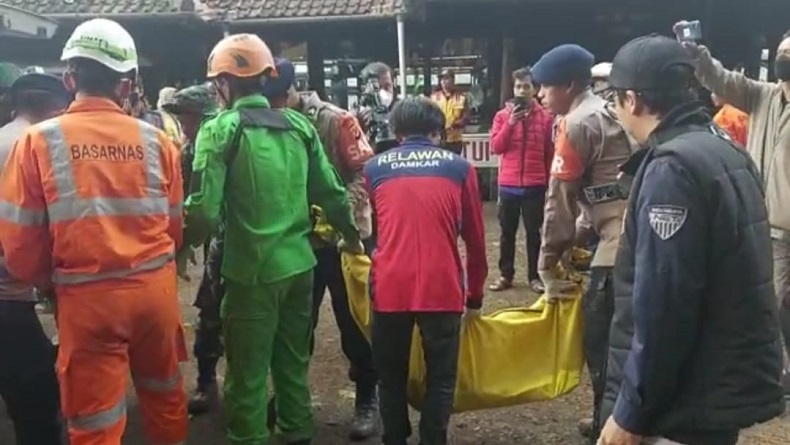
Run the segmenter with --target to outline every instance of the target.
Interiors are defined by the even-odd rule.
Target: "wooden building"
[[[611,60],[618,47],[633,37],[652,32],[670,34],[672,23],[681,18],[702,20],[705,41],[726,65],[745,64],[748,72],[756,77],[761,49],[774,50],[786,25],[780,18],[790,14],[790,2],[781,0],[596,0],[182,0],[3,0],[13,6],[24,8],[58,21],[58,29],[52,39],[36,41],[5,41],[0,47],[0,59],[26,64],[57,65],[62,45],[77,23],[92,17],[109,17],[125,25],[135,37],[141,57],[142,75],[149,87],[202,80],[207,53],[225,32],[253,32],[262,36],[276,53],[289,56],[307,68],[309,87],[321,91],[342,83],[352,85],[342,63],[381,60],[396,68],[402,64],[406,66],[405,79],[410,92],[420,89],[427,93],[436,86],[436,76],[442,67],[453,67],[462,74],[459,82],[483,95],[487,108],[496,109],[509,94],[510,72],[520,66],[533,63],[543,52],[560,43],[577,42],[591,50],[600,61]]]

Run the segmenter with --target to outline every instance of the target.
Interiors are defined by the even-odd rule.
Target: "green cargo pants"
[[[311,270],[286,279],[265,285],[249,286],[227,280],[225,297],[221,306],[227,365],[224,391],[228,420],[228,438],[233,445],[267,445],[270,437],[267,426],[268,378],[270,369],[275,392],[278,426],[287,442],[309,439],[313,437],[313,419],[308,374],[312,328],[312,298],[313,272]]]

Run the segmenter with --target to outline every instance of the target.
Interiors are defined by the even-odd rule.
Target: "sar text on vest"
[[[115,162],[144,161],[144,148],[140,145],[107,145],[85,144],[75,144],[70,146],[70,155],[72,161],[104,161]]]

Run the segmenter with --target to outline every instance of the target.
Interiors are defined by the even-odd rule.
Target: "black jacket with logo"
[[[780,415],[785,409],[781,385],[782,353],[772,275],[772,248],[760,177],[752,160],[716,127],[697,103],[681,106],[670,112],[652,134],[645,149],[638,151],[623,167],[624,173],[634,176],[615,266],[615,313],[611,328],[605,399],[602,408],[602,422],[611,414],[623,429],[645,436],[661,436],[689,445],[734,444],[739,430]]]

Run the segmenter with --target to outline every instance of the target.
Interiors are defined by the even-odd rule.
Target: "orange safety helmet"
[[[232,35],[226,37],[216,44],[209,56],[207,66],[207,78],[213,78],[223,74],[227,74],[237,77],[246,78],[264,74],[276,76],[275,61],[269,48],[261,38],[254,34],[245,33]]]

